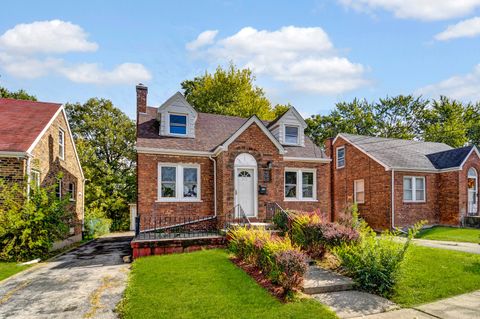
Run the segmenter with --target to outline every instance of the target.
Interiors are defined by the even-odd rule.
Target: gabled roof
[[[195,154],[206,156],[212,154],[216,148],[224,143],[234,134],[244,126],[249,119],[239,117],[205,113],[198,112],[198,116],[195,126],[195,138],[186,138],[170,136],[161,136],[158,134],[159,130],[159,122],[156,120],[158,108],[154,107],[147,107],[147,114],[139,114],[139,120],[137,140],[137,150],[148,152],[168,153],[169,152]],[[285,156],[303,158],[327,159],[325,153],[306,136],[305,139],[305,147],[295,146],[282,146],[285,151]],[[256,119],[265,127],[271,122],[263,121]]]
[[[461,167],[470,154],[474,151],[478,151],[475,146],[468,146],[464,147],[441,152],[426,155],[437,169],[443,169],[455,167]]]
[[[168,99],[158,108],[158,112],[160,112],[165,108],[171,106],[176,100],[180,101],[181,104],[189,109],[192,114],[194,114],[195,118],[196,118],[198,113],[197,112],[193,106],[191,106],[185,98],[183,94],[177,91],[177,92]]]
[[[275,119],[267,125],[268,128],[272,128],[273,127],[284,117],[289,113],[292,113],[305,129],[307,126],[307,124],[304,119],[296,109],[292,106],[290,106],[286,111],[281,114]]]
[[[61,110],[63,105],[56,103],[50,103],[22,100],[4,98],[0,98],[0,152],[25,152],[30,151],[31,147],[41,136],[50,123]]]
[[[342,133],[335,138],[334,143],[338,137],[341,137],[375,160],[387,169],[399,169],[436,171],[437,169],[427,155],[452,150],[454,149],[447,144],[441,143],[427,142],[419,141],[398,139],[375,137],[357,135]]]

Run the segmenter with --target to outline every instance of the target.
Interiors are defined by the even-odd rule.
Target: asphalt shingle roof
[[[428,154],[427,156],[434,166],[438,169],[442,169],[460,166],[473,148],[473,146],[468,146],[460,148],[445,151],[431,154]]]
[[[6,98],[0,98],[0,151],[17,152],[26,152],[59,109],[61,104],[12,99]]]
[[[147,113],[139,115],[139,126],[137,140],[137,147],[141,147],[179,150],[200,151],[211,152],[218,146],[222,144],[242,126],[249,119],[239,117],[205,113],[199,112],[195,126],[195,138],[188,138],[164,136],[159,136],[159,123],[157,119],[156,120],[158,108],[154,107],[147,107]],[[305,147],[293,146],[284,146],[286,152],[285,156],[294,157],[317,158],[325,158],[327,157],[321,149],[313,143],[311,139],[305,136]],[[270,122],[263,121],[267,127]]]
[[[437,153],[454,150],[448,144],[440,143],[417,141],[387,138],[364,136],[343,133],[339,135],[344,137],[349,141],[382,163],[389,167],[398,168],[407,168],[423,170],[433,170],[437,169],[427,155]]]

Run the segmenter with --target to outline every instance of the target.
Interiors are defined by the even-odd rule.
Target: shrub
[[[423,223],[419,223],[409,230],[409,235],[405,243],[403,244],[396,239],[396,233],[387,232],[377,237],[374,231],[366,227],[361,236],[361,240],[353,244],[344,244],[335,248],[333,251],[339,260],[343,269],[353,278],[362,290],[378,294],[382,296],[389,296],[393,290],[398,272],[411,240],[421,227]]]
[[[303,269],[307,267],[306,260],[306,256],[300,252],[298,248],[294,246],[288,236],[283,238],[278,236],[272,235],[264,229],[249,229],[245,227],[238,227],[229,231],[227,238],[229,238],[229,249],[239,258],[260,268],[269,279],[276,283],[278,283],[284,288],[286,292],[299,288],[304,273]],[[303,261],[304,267],[300,265]]]
[[[0,259],[10,261],[22,261],[45,256],[49,251],[53,245],[54,241],[65,238],[69,231],[68,223],[72,216],[72,214],[66,210],[68,199],[62,200],[57,199],[53,189],[33,188],[29,196],[27,196],[26,189],[26,183],[7,183],[2,180],[0,180],[0,231]]]
[[[301,286],[303,282],[303,276],[307,270],[307,263],[306,256],[302,253],[297,250],[290,249],[282,251],[276,254],[275,259],[280,272],[279,281],[282,286],[287,290],[293,290]]]
[[[95,238],[101,236],[110,232],[112,221],[111,219],[105,217],[105,213],[101,210],[96,208],[91,208],[86,210],[84,224],[87,237],[91,238]]]

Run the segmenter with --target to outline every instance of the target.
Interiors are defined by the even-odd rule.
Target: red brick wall
[[[463,167],[462,171],[459,172],[459,210],[456,216],[451,217],[450,220],[454,221],[457,220],[456,225],[460,222],[462,215],[463,217],[467,213],[468,197],[468,189],[467,182],[468,170],[473,167],[477,172],[477,184],[480,184],[480,159],[476,153],[477,152],[473,152],[466,161]],[[478,200],[478,189],[477,190],[477,202]],[[479,187],[480,185],[476,185]],[[478,211],[478,204],[477,209]]]
[[[237,156],[242,153],[249,153],[257,160],[258,184],[267,188],[267,195],[258,195],[258,216],[260,220],[266,218],[266,202],[278,202],[282,207],[300,211],[311,211],[319,209],[326,214],[330,215],[330,207],[329,164],[289,162],[284,162],[275,145],[261,130],[255,123],[248,128],[235,141],[230,144],[228,150],[216,157],[217,169],[217,211],[219,216],[223,216],[234,207],[234,163]],[[214,215],[213,164],[209,158],[166,155],[138,154],[138,211],[143,216],[154,215],[171,216],[192,215],[203,216]],[[178,202],[157,202],[158,162],[171,163],[196,163],[201,165],[201,202],[188,203]],[[317,201],[309,202],[284,202],[284,167],[307,168],[315,168],[317,172]],[[264,173],[268,162],[272,162],[271,177],[270,181],[264,181]],[[223,222],[220,217],[219,222]]]
[[[24,181],[25,171],[25,159],[21,158],[0,157],[0,178],[8,182],[19,183]]]
[[[375,229],[389,228],[391,223],[390,209],[391,189],[391,172],[386,170],[383,166],[341,138],[339,137],[335,142],[331,151],[327,146],[327,155],[331,155],[332,161],[331,167],[333,179],[332,181],[333,205],[334,219],[339,220],[354,202],[354,180],[364,179],[365,200],[365,204],[358,204],[359,214]],[[336,147],[345,146],[345,156],[346,160],[344,168],[336,169]]]
[[[438,190],[439,174],[433,173],[405,172],[395,172],[395,226],[400,227],[412,225],[421,220],[427,220],[429,224],[437,224],[439,219]],[[425,177],[426,195],[426,201],[421,203],[419,202],[411,203],[403,201],[403,176],[418,176]]]
[[[459,217],[461,210],[459,202],[460,194],[460,182],[459,178],[461,173],[463,172],[455,171],[438,174],[438,186],[439,194],[438,198],[439,210],[439,218],[438,222],[441,224],[454,225],[459,225]],[[466,212],[466,205],[464,208],[464,212]],[[466,183],[466,177],[465,180]],[[465,192],[466,195],[466,189]]]

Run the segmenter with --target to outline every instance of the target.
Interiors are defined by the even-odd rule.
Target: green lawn
[[[403,265],[395,293],[392,299],[395,302],[403,306],[412,306],[430,302],[435,300],[469,292],[480,289],[480,255],[466,253],[448,250],[438,249],[416,246],[412,245],[410,248]]]
[[[461,228],[447,227],[440,227],[433,227],[429,229],[422,230],[417,236],[417,238],[436,240],[440,240],[460,242],[467,242],[480,243],[480,229]]]
[[[16,263],[4,262],[0,262],[0,281],[14,274],[26,269],[30,267],[31,266],[20,266]]]
[[[243,271],[229,261],[227,253],[222,250],[210,250],[184,254],[180,254],[140,258],[134,262],[125,296],[119,308],[124,318],[337,318],[334,314],[318,302],[305,299],[285,304],[281,303],[260,286]]]

